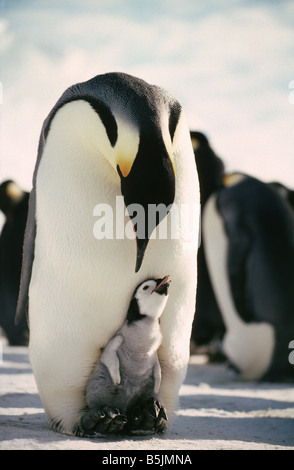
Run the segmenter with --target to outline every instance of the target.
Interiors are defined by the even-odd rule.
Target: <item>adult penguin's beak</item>
[[[137,252],[136,261],[135,272],[137,273],[139,270],[142,264],[145,252],[149,239],[142,239],[136,238],[137,244]]]

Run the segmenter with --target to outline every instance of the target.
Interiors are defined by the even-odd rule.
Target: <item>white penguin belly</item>
[[[228,248],[228,240],[225,231],[224,224],[217,210],[216,203],[216,195],[212,195],[206,204],[203,219],[204,246],[210,275],[215,294],[222,314],[226,329],[223,341],[223,350],[231,362],[238,367],[244,379],[253,380],[260,379],[265,373],[270,366],[275,344],[274,330],[272,325],[265,322],[248,324],[243,321],[235,307],[231,291],[227,270]]]

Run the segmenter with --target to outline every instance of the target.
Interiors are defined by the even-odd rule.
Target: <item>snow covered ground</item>
[[[28,357],[27,348],[3,346],[3,362],[0,367],[0,450],[99,450],[103,451],[164,450],[172,450],[176,452],[198,450],[294,450],[294,392],[293,385],[287,384],[248,382],[241,382],[225,364],[207,364],[204,356],[191,356],[187,376],[180,392],[180,405],[176,419],[168,434],[159,437],[148,436],[123,439],[119,437],[92,439],[83,439],[61,435],[54,432],[49,428],[37,390]]]

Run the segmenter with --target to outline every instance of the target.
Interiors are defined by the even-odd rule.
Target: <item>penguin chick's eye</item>
[[[146,290],[151,286],[147,285],[143,287],[143,290]]]

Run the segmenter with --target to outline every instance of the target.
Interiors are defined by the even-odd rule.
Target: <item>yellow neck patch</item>
[[[242,181],[245,177],[243,174],[234,172],[235,173],[225,174],[225,176],[223,178],[223,185],[226,187],[230,187],[235,185]]]
[[[116,166],[119,165],[122,174],[125,178],[131,170],[134,161],[138,152],[140,137],[139,132],[135,125],[123,119],[116,115],[116,119],[118,128],[118,138],[117,142],[115,146],[115,160]]]
[[[19,202],[23,197],[24,196],[24,192],[16,183],[12,182],[8,184],[6,190],[6,194],[12,199],[15,204]]]

